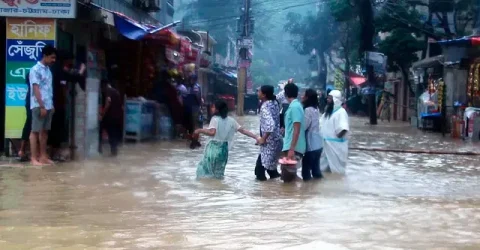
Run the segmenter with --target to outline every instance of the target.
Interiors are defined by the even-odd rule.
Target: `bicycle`
[[[391,105],[389,101],[387,103],[386,101],[383,105],[381,113],[381,121],[383,122],[385,119],[389,121],[387,122],[391,122]]]

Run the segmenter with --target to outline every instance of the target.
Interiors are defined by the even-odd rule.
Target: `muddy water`
[[[122,155],[117,159],[101,159],[40,169],[28,168],[0,168],[0,249],[321,249],[480,249],[480,161],[477,157],[394,154],[359,151],[351,151],[347,177],[327,176],[324,181],[284,185],[278,181],[254,182],[253,167],[258,149],[249,139],[238,137],[231,154],[224,181],[195,181],[195,166],[201,155],[201,150],[191,151],[182,142],[133,145],[124,146]],[[362,125],[364,121],[354,120],[352,145],[374,147],[474,150],[475,146],[408,129],[397,124],[371,129]],[[247,117],[240,122],[253,129],[257,127],[256,117]]]

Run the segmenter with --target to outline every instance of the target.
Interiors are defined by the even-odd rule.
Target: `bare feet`
[[[21,158],[22,158],[26,155],[25,154],[22,150],[18,152],[18,156]]]
[[[39,161],[38,160],[32,159],[31,164],[34,166],[43,166],[46,164],[43,164]]]
[[[53,161],[45,157],[46,158],[41,158],[39,162],[44,165],[53,165],[54,163]]]

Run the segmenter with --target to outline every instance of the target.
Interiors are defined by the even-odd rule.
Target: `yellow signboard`
[[[27,73],[34,64],[42,58],[41,51],[46,44],[55,45],[56,33],[56,24],[55,19],[23,18],[6,18],[6,56],[5,101],[5,138],[15,139],[21,137],[26,117],[26,98],[31,98],[27,96],[28,88],[26,83]]]
[[[55,19],[47,19],[25,18],[7,18],[7,39],[30,40],[55,40],[56,30]]]

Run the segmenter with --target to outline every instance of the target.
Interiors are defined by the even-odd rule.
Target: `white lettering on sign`
[[[23,41],[17,41],[17,45],[13,45],[8,48],[8,53],[10,56],[14,56],[18,54],[22,57],[25,55],[25,56],[29,56],[29,59],[36,60],[38,60],[39,54],[43,48],[46,44],[44,42],[40,41],[36,42],[36,44],[34,45],[23,45]]]
[[[26,79],[26,73],[28,72],[29,68],[18,68],[14,70],[10,70],[9,74],[13,77]]]
[[[8,84],[6,88],[7,94],[7,98],[11,100],[12,101],[23,101],[26,99],[27,93],[28,91],[26,87],[8,86]]]
[[[31,20],[26,20],[25,22],[18,24],[9,24],[11,33],[15,34],[16,35],[21,38],[28,37],[29,34],[33,34],[36,38],[38,34],[39,34],[46,38],[50,32],[52,28],[52,25],[46,24],[38,24],[35,22]]]

